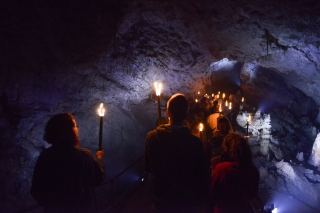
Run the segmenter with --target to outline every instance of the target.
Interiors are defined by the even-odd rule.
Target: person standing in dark
[[[251,149],[246,139],[240,135],[235,133],[230,133],[224,138],[223,145],[224,150],[223,157],[224,162],[220,163],[215,167],[212,178],[211,187],[211,195],[214,206],[214,213],[248,213],[253,212],[249,201],[256,196],[258,192],[259,181],[260,177],[259,172],[252,160],[252,154]]]
[[[156,213],[194,213],[199,211],[206,200],[208,195],[209,183],[210,174],[204,151],[203,146],[199,138],[191,134],[190,130],[182,124],[187,117],[188,111],[188,102],[183,94],[178,93],[172,96],[168,101],[166,114],[169,120],[169,123],[158,127],[147,134],[144,152],[145,163],[147,172],[151,173],[151,178],[153,189],[153,205],[152,210]]]
[[[206,149],[206,153],[210,164],[211,166],[211,171],[213,172],[215,166],[219,163],[220,163],[220,157],[223,153],[223,149],[222,144],[224,139],[228,134],[233,132],[233,129],[227,117],[222,115],[217,118],[217,127],[214,132],[213,130],[213,134],[212,138],[207,141]]]
[[[47,123],[45,129],[44,139],[52,146],[42,151],[35,165],[31,189],[31,194],[39,204],[44,207],[44,213],[75,213],[96,212],[96,201],[94,187],[102,183],[105,177],[105,166],[102,160],[104,154],[103,150],[97,152],[97,158],[95,159],[89,150],[79,147],[80,141],[78,135],[78,130],[76,122],[73,116],[67,112],[53,116]]]

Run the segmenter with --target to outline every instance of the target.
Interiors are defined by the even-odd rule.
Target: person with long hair
[[[206,148],[206,153],[211,169],[212,173],[215,167],[220,161],[220,157],[223,152],[223,149],[222,144],[224,139],[228,134],[233,132],[233,129],[230,122],[226,116],[222,115],[220,115],[217,119],[217,127],[213,132],[213,136],[207,141]]]
[[[250,200],[256,196],[258,189],[260,175],[257,169],[253,163],[251,149],[246,139],[241,135],[234,133],[230,133],[224,138],[223,145],[224,152],[221,158],[222,162],[216,166],[213,173],[210,192],[214,206],[214,213],[248,213],[252,212],[250,204]]]
[[[39,204],[44,207],[44,212],[49,213],[67,212],[69,213],[96,212],[96,202],[94,190],[94,186],[99,185],[104,180],[105,174],[105,166],[102,160],[104,154],[103,150],[97,151],[97,158],[95,159],[89,150],[79,147],[80,141],[78,135],[78,129],[77,124],[73,116],[68,113],[61,113],[53,116],[46,124],[44,138],[52,146],[42,151],[35,165],[31,189],[31,194]]]

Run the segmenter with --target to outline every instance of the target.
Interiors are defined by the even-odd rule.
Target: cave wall
[[[267,111],[273,118],[273,129],[279,143],[287,143],[291,140],[293,144],[308,150],[313,141],[309,136],[309,125],[316,125],[317,106],[320,102],[319,95],[319,43],[319,4],[315,1],[255,1],[251,3],[244,1],[113,1],[80,1],[76,2],[70,1],[57,2],[49,1],[6,1],[1,8],[0,93],[0,182],[1,210],[18,209],[34,202],[29,195],[30,183],[35,162],[40,152],[49,145],[42,140],[44,125],[52,115],[62,112],[69,112],[74,115],[80,127],[81,146],[88,148],[94,153],[97,147],[98,135],[98,118],[96,110],[102,101],[106,107],[104,130],[105,162],[110,169],[107,176],[111,177],[141,155],[146,132],[154,128],[157,115],[155,98],[152,86],[154,81],[162,81],[164,85],[161,106],[164,115],[166,101],[173,93],[181,92],[192,98],[198,91],[211,93],[226,88],[232,93],[239,87],[252,107],[259,107],[263,103],[269,104]],[[232,69],[220,69],[219,64],[225,61],[234,63]],[[229,70],[236,81],[230,81],[228,86],[220,81],[228,79]],[[295,153],[298,149],[291,148],[288,155]]]

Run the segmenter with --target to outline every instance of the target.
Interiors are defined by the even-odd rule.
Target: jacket
[[[208,196],[209,180],[210,176],[209,171],[209,167],[206,162],[206,158],[201,140],[197,137],[191,134],[190,130],[186,127],[176,127],[168,125],[162,125],[147,134],[144,153],[146,169],[147,172],[151,173],[152,179],[154,197],[159,201],[168,202],[174,202],[176,206],[179,203],[183,204],[188,203],[201,203]]]
[[[31,189],[31,194],[39,204],[44,207],[44,212],[95,212],[95,206],[96,202],[94,190],[94,186],[99,185],[104,180],[105,174],[105,165],[101,160],[95,159],[89,150],[75,147],[67,147],[51,146],[51,147],[42,151],[36,163],[34,171]]]

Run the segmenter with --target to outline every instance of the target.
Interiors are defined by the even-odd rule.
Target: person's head
[[[234,95],[230,94],[229,97],[229,101],[233,101]]]
[[[214,108],[215,112],[219,112],[220,106],[218,103],[218,101],[215,101],[214,105],[215,103]]]
[[[239,162],[240,165],[251,165],[252,163],[252,152],[250,147],[246,139],[242,136],[238,134],[234,133],[229,133],[224,139],[222,146],[225,152],[227,152],[229,160],[232,161]]]
[[[231,125],[227,117],[225,116],[219,116],[217,119],[217,131],[218,129],[221,133],[226,134],[227,134],[231,131],[229,130],[232,130]]]
[[[172,124],[182,124],[185,119],[187,118],[188,112],[188,103],[184,95],[180,93],[176,93],[168,100],[167,105],[167,109],[166,113],[168,118],[169,118],[169,123]]]
[[[45,129],[44,140],[46,140],[49,144],[63,146],[78,146],[80,141],[78,135],[78,131],[76,122],[74,118],[71,114],[67,113],[63,113],[55,115],[47,122]]]
[[[204,112],[203,111],[199,111],[197,114],[198,118],[198,121],[203,121],[204,117]]]

